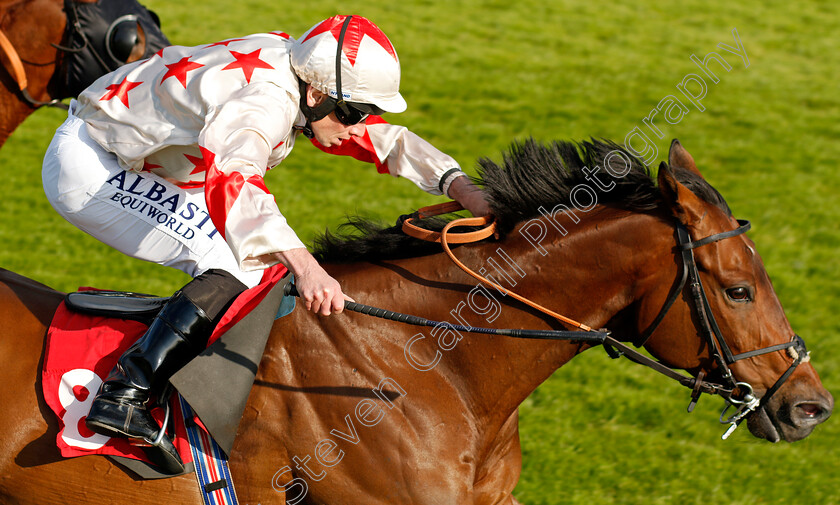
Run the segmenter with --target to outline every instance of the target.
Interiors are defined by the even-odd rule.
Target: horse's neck
[[[535,228],[514,230],[500,247],[496,244],[485,246],[482,251],[490,257],[486,270],[498,280],[506,278],[494,268],[501,265],[512,282],[501,281],[502,285],[554,311],[594,328],[603,327],[638,296],[638,278],[651,275],[651,265],[667,261],[668,245],[657,243],[668,239],[663,222],[654,216],[604,211],[565,228],[568,234],[564,236],[549,224],[547,236],[540,241],[534,240]],[[449,357],[452,367],[451,373],[462,374],[461,380],[468,382],[469,403],[488,414],[494,413],[502,423],[531,392],[557,369],[587,347],[569,342],[530,340],[505,337],[489,337],[464,333],[464,339]],[[461,314],[470,314],[469,306],[484,313],[484,319],[496,316],[490,325],[498,328],[567,329],[550,317],[541,315],[517,302],[507,301],[497,290],[486,290],[500,303],[498,311],[491,313],[485,298],[470,299]],[[632,338],[633,328],[609,328],[624,337]],[[469,323],[480,327],[475,316]]]
[[[1,147],[13,132],[35,109],[23,103],[18,96],[14,93],[6,86],[0,85],[0,145]],[[5,78],[3,82],[5,85]]]
[[[34,0],[8,1],[0,0],[0,27],[12,44],[20,59],[24,62],[29,94],[37,101],[49,101],[51,97],[47,88],[55,69],[57,50],[50,43],[61,44],[66,22],[62,0]],[[19,97],[18,86],[6,64],[4,55],[0,77],[0,147],[12,133],[35,109]]]

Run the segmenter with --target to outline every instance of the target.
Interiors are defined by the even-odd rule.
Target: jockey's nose
[[[350,127],[349,132],[352,135],[361,137],[362,135],[363,137],[366,127],[364,122],[361,122]]]

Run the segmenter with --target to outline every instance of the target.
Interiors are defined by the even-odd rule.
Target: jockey
[[[339,283],[320,266],[288,224],[262,180],[267,170],[283,161],[301,132],[322,150],[374,163],[379,172],[407,178],[428,193],[452,197],[477,216],[490,213],[481,192],[471,183],[454,160],[402,126],[387,124],[379,115],[404,111],[407,104],[399,92],[400,64],[391,42],[375,24],[360,16],[334,16],[314,26],[297,41],[282,32],[257,34],[196,47],[169,46],[148,59],[129,64],[97,80],[71,103],[68,119],[57,131],[44,159],[43,180],[48,201],[65,219],[92,236],[130,256],[180,269],[194,279],[173,295],[143,336],[122,355],[98,392],[86,421],[89,428],[103,435],[155,440],[160,429],[145,404],[162,390],[171,376],[205,348],[209,337],[228,306],[242,291],[259,283],[264,269],[281,262],[295,275],[297,289],[307,310],[325,316],[342,310],[346,297]],[[170,441],[162,436],[161,448],[178,458]]]

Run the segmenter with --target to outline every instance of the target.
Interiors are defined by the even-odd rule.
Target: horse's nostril
[[[803,402],[795,405],[795,416],[804,421],[821,422],[828,418],[831,412],[830,407],[824,406],[819,402]]]
[[[811,404],[802,405],[798,406],[806,416],[811,417],[815,417],[823,410],[819,406]]]

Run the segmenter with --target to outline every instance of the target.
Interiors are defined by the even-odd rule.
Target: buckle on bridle
[[[703,384],[703,380],[706,374],[703,370],[699,370],[698,374],[694,380],[694,384],[692,389],[691,400],[687,408],[687,412],[690,413],[693,411],[703,392],[702,389]]]
[[[721,424],[731,424],[722,437],[723,441],[727,439],[747,416],[756,410],[760,404],[760,399],[753,394],[753,389],[750,384],[743,382],[737,382],[735,387],[744,391],[742,398],[736,398],[733,393],[724,398],[727,402],[721,413],[719,420]],[[726,414],[730,407],[734,407],[737,409],[734,414],[725,419]]]

